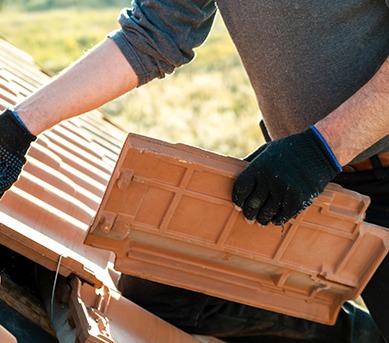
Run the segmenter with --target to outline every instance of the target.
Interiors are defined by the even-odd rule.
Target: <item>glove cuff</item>
[[[35,141],[37,137],[29,132],[27,128],[21,123],[19,119],[15,117],[11,110],[7,109],[2,113],[0,115],[0,142],[1,146],[7,150],[8,152],[21,157],[25,155],[30,146],[31,142]]]
[[[309,150],[310,160],[310,167],[312,171],[323,178],[328,180],[332,180],[342,169],[335,156],[326,142],[319,132],[311,127],[309,129],[302,133],[305,146],[304,150]],[[307,158],[307,154],[305,157]]]
[[[315,126],[311,125],[310,128],[319,139],[327,153],[328,153],[327,156],[329,159],[333,161],[335,169],[337,169],[339,173],[340,172],[342,171],[342,167],[339,163],[336,157],[327,143],[324,138],[321,134],[316,128]]]

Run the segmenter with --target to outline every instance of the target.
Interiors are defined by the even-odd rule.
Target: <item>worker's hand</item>
[[[246,158],[251,164],[239,175],[234,185],[232,199],[235,204],[242,209],[245,217],[252,221],[256,220],[262,225],[266,225],[271,222],[277,225],[283,224],[310,205],[313,199],[319,195],[325,187],[342,169],[329,147],[316,128],[312,127],[305,132],[267,143]]]
[[[25,155],[32,141],[33,141],[37,138],[30,133],[26,127],[19,121],[9,109],[0,114],[0,198],[2,197],[5,191],[9,189],[19,176],[23,166],[26,162]]]

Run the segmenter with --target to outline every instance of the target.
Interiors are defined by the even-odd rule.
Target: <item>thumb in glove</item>
[[[299,134],[292,135],[281,139],[269,142],[250,155],[245,159],[251,162],[246,169],[238,176],[233,188],[232,199],[235,205],[241,208],[245,217],[249,220],[256,220],[262,225],[266,225],[271,222],[276,225],[280,225],[288,221],[311,204],[313,199],[321,193],[325,187],[342,169],[331,150],[321,135],[313,125],[309,129]]]
[[[31,134],[15,113],[8,109],[0,114],[0,199],[5,191],[9,189],[18,178],[21,172],[22,168],[26,161],[25,155],[30,145],[36,138],[33,134]]]

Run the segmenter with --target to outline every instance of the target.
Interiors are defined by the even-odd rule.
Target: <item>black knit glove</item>
[[[267,225],[270,221],[276,225],[283,224],[309,206],[314,198],[322,192],[324,188],[342,169],[329,147],[317,130],[313,126],[307,131],[267,143],[246,158],[251,164],[239,175],[234,185],[232,199],[237,206],[243,209],[244,216],[250,220],[257,220],[260,224]]]
[[[23,166],[26,162],[25,155],[32,141],[36,139],[14,115],[10,110],[5,110],[0,116],[0,198],[2,197],[5,191],[9,189],[18,178]]]

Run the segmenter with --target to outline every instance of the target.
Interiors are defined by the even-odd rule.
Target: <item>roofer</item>
[[[192,60],[194,56],[193,48],[201,45],[208,35],[218,8],[237,48],[257,97],[264,121],[272,141],[261,147],[247,158],[251,163],[236,180],[231,199],[248,220],[265,226],[269,221],[280,226],[311,204],[313,198],[319,195],[330,181],[338,182],[345,187],[370,196],[372,201],[367,213],[366,221],[389,227],[389,2],[384,0],[332,0],[316,1],[294,0],[225,0],[217,2],[210,0],[134,0],[132,9],[124,9],[119,17],[120,29],[30,97],[0,116],[0,193],[4,192],[15,182],[25,161],[24,156],[35,136],[59,122],[98,107],[122,94],[172,72],[175,68]],[[223,337],[229,342],[257,342],[259,337],[270,335],[273,342],[298,340],[364,342],[382,341],[367,314],[347,303],[333,327],[293,318],[203,295],[125,276],[121,281],[121,288],[127,296],[158,315],[187,331]],[[387,257],[364,290],[363,297],[383,336],[389,339],[389,261]]]

